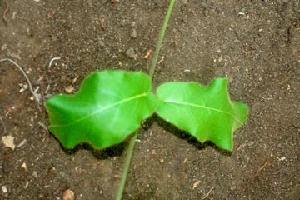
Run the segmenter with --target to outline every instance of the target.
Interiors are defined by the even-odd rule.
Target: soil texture
[[[174,7],[153,81],[154,87],[168,81],[193,81],[208,84],[214,77],[229,77],[229,90],[232,100],[245,102],[249,107],[250,111],[247,124],[234,133],[234,149],[232,153],[223,152],[210,143],[201,144],[187,134],[164,122],[155,115],[143,124],[134,153],[123,199],[157,200],[242,199],[272,200],[276,199],[297,200],[300,196],[300,59],[300,0],[254,1],[178,0]],[[40,102],[36,101],[24,76],[15,65],[7,61],[0,62],[0,129],[1,137],[13,139],[14,148],[10,148],[1,143],[0,179],[1,193],[0,200],[61,199],[65,191],[73,191],[77,200],[101,200],[114,199],[126,153],[128,141],[111,148],[97,151],[84,144],[72,150],[65,150],[47,129],[48,123],[47,113],[43,104],[50,96],[60,93],[72,93],[77,91],[82,80],[92,72],[104,70],[120,70],[148,72],[156,42],[169,1],[115,0],[51,0],[0,0],[0,59],[10,58],[23,69],[32,85],[33,92],[39,95]]]

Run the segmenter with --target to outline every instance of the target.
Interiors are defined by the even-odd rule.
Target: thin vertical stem
[[[156,44],[156,49],[153,56],[151,66],[149,72],[150,77],[153,78],[153,76],[155,69],[157,65],[158,56],[160,52],[162,45],[164,37],[168,24],[169,19],[171,15],[176,0],[170,0],[170,4],[169,4],[167,12],[163,22],[162,28],[160,32],[158,40]],[[137,132],[136,131],[130,140],[129,146],[128,146],[126,158],[124,166],[122,170],[121,180],[118,188],[116,200],[122,200],[122,195],[125,187],[127,176],[131,161],[133,153],[133,152],[137,138]]]
[[[120,184],[118,188],[117,195],[117,196],[116,200],[121,200],[127,177],[128,172],[132,157],[133,153],[133,152],[137,138],[137,133],[136,131],[130,140],[130,141],[127,152],[125,163],[123,168],[122,173]]]
[[[157,62],[158,58],[162,45],[165,34],[168,24],[169,19],[172,13],[173,8],[176,1],[177,0],[170,0],[170,3],[165,17],[163,22],[161,31],[160,32],[159,37],[156,44],[156,49],[153,56],[151,66],[149,72],[150,77],[152,78],[156,67],[157,66]]]

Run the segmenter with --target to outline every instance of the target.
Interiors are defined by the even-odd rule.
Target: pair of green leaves
[[[156,97],[152,91],[152,84],[149,75],[139,72],[111,71],[95,72],[87,77],[83,82],[79,91],[73,95],[58,95],[53,97],[46,102],[50,123],[50,131],[57,137],[64,147],[69,148],[74,148],[77,144],[85,142],[90,144],[95,148],[105,148],[121,142],[140,127],[141,122],[156,112],[161,118],[196,137],[201,142],[210,141],[214,143],[219,147],[231,151],[232,149],[232,133],[246,122],[248,109],[245,104],[231,101],[227,91],[227,79],[221,78],[215,79],[207,86],[192,82],[171,82],[165,83],[158,87]]]

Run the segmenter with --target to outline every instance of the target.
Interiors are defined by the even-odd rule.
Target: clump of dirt
[[[140,133],[123,199],[298,199],[300,195],[299,155],[300,133],[299,105],[300,71],[300,4],[298,0],[284,1],[230,1],[229,2],[186,0],[176,2],[154,79],[155,85],[168,81],[194,81],[206,84],[217,76],[227,76],[230,81],[230,93],[233,100],[246,102],[251,109],[247,125],[235,132],[234,139],[234,151],[230,154],[225,154],[210,144],[200,144],[183,132],[153,116]],[[96,151],[87,146],[80,146],[73,150],[64,150],[59,143],[47,129],[48,121],[43,102],[52,95],[59,93],[75,92],[84,77],[94,71],[108,69],[117,69],[147,72],[156,41],[168,3],[167,1],[95,1],[91,0],[79,1],[10,1],[0,0],[1,21],[0,26],[0,59],[11,58],[25,71],[32,84],[33,88],[41,97],[40,102],[36,102],[22,73],[11,62],[0,62],[0,129],[2,137],[13,136],[16,147],[13,151],[1,142],[1,199],[60,199],[65,191],[71,190],[79,200],[114,199],[127,146],[126,142],[110,149]]]

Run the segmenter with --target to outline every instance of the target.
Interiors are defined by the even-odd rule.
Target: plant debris
[[[16,146],[15,147],[14,141],[14,137],[13,137],[9,135],[7,136],[2,137],[2,143],[3,143],[5,147],[10,148],[13,150],[14,150]]]

